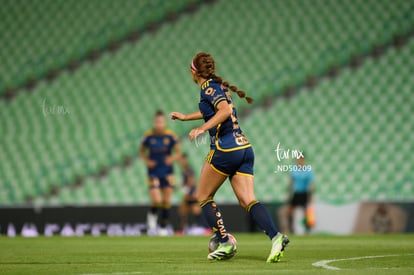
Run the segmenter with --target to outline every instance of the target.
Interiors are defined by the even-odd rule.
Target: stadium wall
[[[27,237],[60,235],[65,236],[101,235],[120,236],[139,236],[146,233],[145,221],[148,207],[144,206],[93,206],[77,207],[67,206],[65,207],[46,207],[42,208],[30,207],[22,207],[0,208],[0,235],[13,237],[21,235]],[[315,205],[315,214],[316,224],[312,231],[313,233],[342,234],[396,233],[407,232],[414,232],[414,202],[401,203],[385,202],[364,202],[342,205],[331,205],[318,202]],[[220,205],[225,218],[228,230],[232,232],[258,232],[258,230],[246,212],[240,206],[233,204]],[[266,205],[274,217],[278,227],[283,231],[287,232],[286,215],[286,206],[278,202]],[[304,232],[303,227],[303,215],[298,208],[294,227],[296,233],[300,234]],[[176,205],[172,210],[172,226],[177,229],[179,225],[178,215]]]
[[[146,229],[145,224],[148,206],[86,206],[84,207],[54,207],[36,208],[32,207],[0,208],[0,235],[14,236],[21,235],[28,237],[33,237],[43,235],[81,236],[90,234],[95,236],[104,235],[120,236],[129,235],[133,235],[138,236],[145,233]],[[228,230],[235,232],[245,232],[252,231],[251,222],[249,217],[243,208],[237,205],[220,205],[225,215]],[[172,207],[172,225],[176,230],[179,225],[177,207]]]
[[[316,202],[314,206],[315,212],[315,225],[312,229],[312,233],[325,234],[361,234],[384,233],[393,233],[414,232],[414,203],[410,202],[374,202],[368,201],[366,202],[358,202],[339,205],[328,204],[321,202]],[[294,225],[295,232],[300,234],[304,233],[303,220],[304,215],[300,209],[296,209]],[[282,206],[277,211],[278,218],[282,231],[286,231],[287,227],[286,216],[287,206]]]

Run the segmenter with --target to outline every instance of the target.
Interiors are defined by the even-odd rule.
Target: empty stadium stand
[[[185,14],[172,24],[166,22],[155,33],[146,33],[135,43],[128,43],[113,52],[107,52],[94,62],[86,62],[74,71],[64,71],[52,82],[42,81],[29,93],[19,93],[10,101],[0,101],[0,117],[2,128],[0,139],[0,205],[20,204],[29,201],[50,204],[138,204],[147,203],[144,166],[135,156],[142,133],[151,126],[152,114],[157,110],[190,112],[197,108],[198,93],[189,76],[189,63],[196,50],[210,51],[216,59],[219,74],[248,92],[259,103],[266,97],[281,93],[288,87],[301,87],[308,77],[324,75],[333,66],[346,66],[355,56],[364,61],[358,69],[345,68],[334,79],[322,79],[313,90],[304,88],[293,98],[279,99],[267,109],[254,104],[248,117],[242,120],[241,125],[256,147],[256,176],[258,195],[264,201],[283,200],[287,183],[287,173],[274,173],[276,163],[274,150],[278,142],[288,148],[299,147],[306,151],[317,178],[319,200],[340,203],[364,199],[403,200],[413,198],[412,167],[408,152],[413,151],[411,116],[412,112],[413,63],[414,43],[412,38],[401,48],[390,47],[396,38],[412,34],[414,23],[414,1],[408,1],[272,1],[241,1],[229,0],[202,7],[194,14]],[[152,1],[125,1],[125,5],[113,5],[114,1],[85,2],[79,1],[49,1],[48,10],[41,9],[40,1],[32,1],[29,6],[15,5],[13,1],[4,1],[6,8],[0,10],[5,19],[0,25],[7,44],[1,48],[0,88],[19,86],[28,79],[40,77],[51,68],[63,66],[68,62],[123,36],[157,18],[165,16],[172,10],[179,10],[190,1],[159,1],[158,6]],[[202,155],[207,153],[207,145],[196,146],[186,141],[186,134],[198,122],[171,122],[170,127],[183,137],[183,145],[197,171],[202,166]],[[218,195],[218,201],[236,201],[228,184]],[[388,47],[383,56],[378,59],[367,57],[373,49]],[[125,168],[118,166],[132,156],[132,165]],[[240,109],[246,107],[245,103],[236,100]],[[179,201],[179,192],[173,199]]]

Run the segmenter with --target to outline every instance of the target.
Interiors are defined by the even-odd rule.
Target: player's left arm
[[[231,115],[233,111],[232,109],[226,100],[221,100],[216,106],[217,110],[214,116],[202,125],[201,126],[190,131],[189,136],[191,141],[192,140],[193,140],[204,133],[205,132],[221,123],[227,119]]]

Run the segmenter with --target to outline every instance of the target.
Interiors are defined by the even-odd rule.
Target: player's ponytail
[[[237,86],[232,85],[228,82],[223,80],[220,76],[215,75],[215,63],[213,59],[209,54],[202,52],[196,54],[191,64],[191,69],[197,73],[197,75],[207,79],[211,78],[212,80],[221,84],[225,87],[236,93],[240,98],[244,98],[249,104],[253,103],[253,99],[251,97],[247,97],[245,91],[238,90]]]
[[[253,103],[253,99],[251,97],[247,97],[246,94],[246,92],[241,90],[238,90],[237,86],[232,85],[231,86],[229,82],[225,81],[223,81],[221,77],[214,75],[212,75],[212,79],[216,82],[220,83],[225,87],[229,89],[233,92],[237,93],[237,94],[240,98],[244,98],[249,104]]]

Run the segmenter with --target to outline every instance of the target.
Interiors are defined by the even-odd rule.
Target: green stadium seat
[[[110,171],[107,179],[91,178],[101,167],[117,164],[127,155],[136,155],[141,135],[150,128],[154,110],[191,112],[197,109],[198,90],[189,77],[188,67],[191,58],[196,51],[205,49],[216,56],[219,74],[246,91],[257,100],[280,92],[288,85],[296,86],[302,84],[308,75],[318,75],[333,65],[343,65],[354,55],[365,55],[374,45],[391,43],[394,36],[411,31],[414,20],[412,16],[413,5],[408,1],[371,0],[332,4],[325,1],[241,1],[230,0],[203,7],[194,14],[182,16],[176,23],[163,25],[156,33],[146,34],[136,43],[124,45],[116,53],[107,53],[94,63],[86,63],[74,72],[63,72],[54,82],[40,82],[31,93],[19,93],[11,102],[0,101],[0,118],[6,134],[1,136],[0,173],[0,190],[7,183],[14,188],[0,195],[7,204],[23,203],[27,196],[40,196],[56,185],[63,189],[51,203],[73,204],[80,203],[148,203],[145,166],[136,160],[130,168]],[[287,146],[300,146],[309,154],[317,176],[319,199],[330,202],[344,202],[367,198],[391,199],[401,196],[386,189],[387,184],[397,182],[395,169],[401,167],[401,175],[409,175],[410,166],[388,165],[393,151],[401,152],[393,158],[392,163],[408,163],[413,146],[410,137],[414,127],[410,124],[413,101],[412,55],[414,48],[412,39],[403,48],[387,50],[380,60],[367,59],[358,70],[342,69],[337,79],[322,79],[312,91],[303,89],[290,100],[278,99],[270,109],[253,108],[250,116],[242,121],[242,126],[255,146],[257,193],[266,201],[283,200],[288,175],[274,173],[275,161],[274,149],[278,141]],[[163,16],[173,10],[179,10],[194,0],[182,1],[124,1],[124,5],[114,5],[112,1],[93,1],[87,4],[80,1],[59,2],[47,0],[47,9],[41,10],[38,0],[26,5],[6,3],[0,14],[3,18],[0,29],[7,42],[0,50],[0,92],[5,86],[16,85],[31,77],[39,77],[51,68],[62,66],[73,58],[79,58],[89,51]],[[188,131],[200,122],[169,122],[169,127],[183,137],[183,148],[188,151],[197,171],[201,168],[200,150],[207,152],[208,146],[196,147],[185,139]],[[49,107],[63,106],[71,111],[69,115],[43,114],[42,104],[45,100]],[[47,20],[34,23],[39,13],[58,14],[63,18],[54,24]],[[220,201],[236,201],[228,184],[217,196]],[[76,189],[64,187],[78,175],[88,178],[84,185]],[[386,175],[370,164],[377,160],[387,171]],[[206,24],[204,18],[212,13],[217,14],[217,20]],[[368,187],[374,179],[378,187],[372,194]],[[235,96],[235,103],[239,108],[247,105]],[[335,188],[344,185],[345,197]],[[232,22],[238,26],[236,30],[223,22]],[[236,3],[237,13],[228,13]],[[178,192],[174,198],[175,203],[181,199]]]

